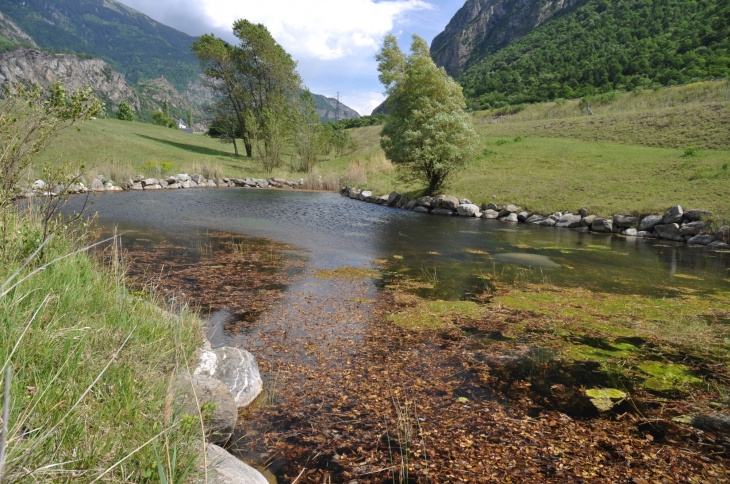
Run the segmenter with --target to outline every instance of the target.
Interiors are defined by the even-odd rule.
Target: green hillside
[[[562,98],[574,98],[605,92],[685,83],[697,80],[727,77],[730,73],[730,0],[589,0],[574,8],[560,13],[546,23],[471,67],[459,79],[473,108],[482,109]]]
[[[28,33],[41,48],[53,51],[67,51],[92,55],[106,60],[115,69],[123,73],[129,82],[133,84],[145,79],[155,78],[163,75],[180,90],[185,89],[189,80],[195,79],[199,72],[198,63],[191,53],[189,47],[195,38],[157,22],[147,16],[113,0],[55,0],[51,2],[44,0],[0,0],[0,10]]]

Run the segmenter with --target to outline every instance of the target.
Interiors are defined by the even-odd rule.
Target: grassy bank
[[[87,240],[85,230],[67,230],[53,238],[46,246],[44,252],[23,269],[23,264],[39,245],[43,228],[34,218],[11,215],[7,218],[10,236],[0,255],[0,284],[10,283],[0,294],[25,277],[29,277],[0,297],[0,363],[13,368],[7,453],[2,482],[26,482],[33,481],[76,482],[161,482],[161,472],[170,477],[170,469],[180,472],[189,466],[194,474],[199,449],[191,444],[199,434],[199,424],[193,419],[177,415],[167,397],[169,380],[176,370],[183,370],[202,338],[201,324],[191,315],[172,316],[161,311],[146,297],[132,297],[125,288],[123,274],[83,252],[74,254]],[[33,276],[45,264],[46,268]]]
[[[657,90],[605,95],[592,98],[530,105],[474,113],[475,127],[480,137],[479,153],[467,167],[449,179],[443,192],[456,194],[478,202],[516,203],[539,212],[576,210],[586,205],[595,214],[662,212],[674,204],[715,211],[717,220],[730,220],[730,209],[724,201],[730,177],[730,108],[727,80]],[[103,174],[117,181],[133,174],[158,175],[178,173],[201,173],[211,178],[220,175],[261,177],[268,176],[256,161],[233,156],[233,146],[201,135],[192,135],[151,125],[99,119],[83,126],[80,133],[65,133],[38,160],[38,166],[67,158],[84,164],[87,175]],[[379,147],[379,125],[351,130],[359,147],[344,157],[322,156],[311,177],[324,179],[326,187],[336,187],[341,180],[382,194],[395,190],[418,196],[425,187],[403,184]],[[293,179],[311,176],[287,169],[292,153],[284,154],[285,164],[271,175]]]

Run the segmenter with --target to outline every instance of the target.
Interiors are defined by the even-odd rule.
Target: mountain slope
[[[10,19],[6,17],[0,12],[0,52],[10,50],[18,46],[31,47],[37,48],[37,46],[30,36],[25,32]]]
[[[503,47],[485,47],[487,54],[482,58],[471,59],[473,63],[459,79],[472,108],[485,108],[562,98],[582,97],[615,90],[624,90],[690,82],[696,80],[730,76],[730,0],[588,0],[583,3],[562,11],[538,27]]]
[[[360,118],[360,115],[356,111],[340,102],[336,99],[317,94],[313,94],[315,102],[315,108],[318,116],[319,116],[323,123],[333,122],[344,119],[351,119]]]
[[[575,4],[580,0],[467,0],[463,7],[458,11],[448,24],[443,32],[436,36],[432,42],[431,49],[432,56],[437,65],[443,66],[452,77],[459,77],[468,66],[472,65],[485,56],[521,37],[550,18],[557,12]]]
[[[71,91],[89,86],[93,89],[96,95],[105,101],[110,112],[115,111],[121,101],[127,101],[133,109],[140,110],[140,104],[138,96],[127,84],[123,75],[115,71],[104,61],[100,59],[82,59],[72,54],[55,54],[34,49],[19,48],[0,54],[0,86],[6,82],[13,83],[38,84],[47,88],[54,81],[61,81],[67,89]]]
[[[161,24],[141,13],[113,0],[0,0],[0,10],[26,32],[41,48],[56,51],[67,51],[88,54],[104,59],[115,69],[124,74],[129,82],[136,83],[141,80],[156,78],[163,75],[180,90],[187,89],[189,81],[196,79],[199,73],[198,63],[189,50],[193,37]]]

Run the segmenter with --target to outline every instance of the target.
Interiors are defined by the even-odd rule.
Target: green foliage
[[[155,111],[152,115],[153,121],[156,125],[174,129],[177,129],[177,122],[162,111]]]
[[[562,98],[584,97],[613,91],[685,83],[695,80],[730,76],[730,4],[725,0],[640,0],[633,2],[610,0],[590,0],[576,8],[566,11],[495,53],[488,53],[483,60],[469,68],[459,79],[472,107],[484,109]]]
[[[384,114],[375,114],[368,116],[363,116],[359,118],[345,119],[341,120],[336,123],[332,123],[336,126],[342,127],[346,129],[358,128],[362,127],[378,125],[382,125],[386,122],[388,115]]]
[[[236,116],[248,157],[252,157],[254,145],[258,152],[260,160],[266,171],[270,172],[281,163],[281,155],[285,142],[295,131],[296,121],[302,119],[297,113],[298,95],[301,90],[301,79],[296,70],[296,63],[291,57],[276,41],[263,24],[254,24],[246,20],[237,20],[233,26],[233,32],[240,44],[233,46],[212,35],[203,35],[192,45],[191,49],[200,62],[201,67],[222,100],[212,107],[212,111]]]
[[[412,179],[426,179],[430,194],[439,189],[450,174],[464,165],[475,150],[476,135],[473,129],[470,116],[464,111],[465,105],[461,87],[432,61],[426,42],[418,36],[414,36],[410,55],[406,56],[401,52],[394,36],[387,35],[381,51],[377,56],[380,81],[385,85],[388,97],[387,107],[391,113],[381,133],[381,145],[387,157],[395,164],[405,168]]]
[[[116,117],[120,120],[125,121],[135,121],[135,117],[134,113],[129,105],[126,101],[122,101],[119,106],[119,109]]]
[[[82,226],[70,225],[47,243],[43,259],[35,258],[28,267],[23,267],[26,257],[37,249],[43,237],[43,222],[29,213],[9,212],[6,218],[11,236],[0,254],[0,285],[10,281],[13,273],[19,271],[16,283],[46,262],[51,265],[0,297],[0,367],[16,367],[12,380],[8,443],[3,478],[3,484],[34,482],[87,482],[154,482],[141,477],[155,460],[154,446],[158,447],[168,475],[187,476],[195,481],[200,452],[201,421],[197,417],[189,424],[168,406],[168,385],[176,370],[184,371],[202,338],[202,328],[196,316],[184,312],[178,316],[164,315],[153,302],[132,298],[124,286],[123,273],[85,253],[74,254],[89,236]]]
[[[306,89],[300,96],[300,101],[299,118],[296,124],[296,131],[294,137],[294,142],[296,146],[299,157],[300,163],[298,167],[292,167],[307,172],[311,172],[324,146],[332,140],[327,137],[332,135],[332,130],[325,130],[316,111],[315,101],[311,93]]]
[[[28,33],[41,48],[58,52],[73,52],[92,55],[104,59],[115,69],[125,74],[127,80],[131,83],[158,77],[162,74],[180,90],[187,89],[187,83],[199,76],[199,68],[189,49],[193,41],[193,37],[154,21],[150,18],[119,3],[106,2],[101,0],[56,0],[49,2],[42,0],[0,0],[0,10]]]
[[[146,174],[154,174],[158,176],[173,173],[175,166],[173,162],[169,162],[153,160],[148,160],[141,165],[142,171]]]
[[[5,88],[5,100],[0,106],[0,132],[4,133],[0,140],[0,208],[4,212],[17,187],[21,175],[30,165],[35,155],[41,153],[50,142],[62,130],[76,123],[91,119],[103,110],[104,104],[94,97],[90,88],[74,91],[70,96],[60,83],[56,81],[46,93],[37,85],[31,88],[27,88],[21,85],[10,85]]]
[[[684,149],[683,156],[686,157],[698,156],[701,151],[701,149],[695,146],[690,146]]]

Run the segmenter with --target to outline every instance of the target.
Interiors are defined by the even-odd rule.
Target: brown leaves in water
[[[231,250],[238,241],[220,235],[218,249],[198,255],[196,260],[180,255],[183,249],[159,244],[144,250],[129,249],[131,274],[138,282],[153,274],[153,283],[165,294],[178,294],[194,305],[238,310],[263,309],[245,343],[257,357],[267,389],[256,405],[243,412],[231,450],[274,472],[281,482],[331,483],[440,482],[604,482],[608,483],[729,482],[727,457],[716,453],[715,436],[673,423],[670,416],[693,411],[691,402],[646,397],[641,412],[631,411],[598,418],[573,418],[550,407],[561,399],[582,391],[568,381],[550,386],[553,401],[540,397],[534,388],[541,384],[529,374],[505,379],[494,361],[476,358],[483,349],[467,331],[499,335],[512,315],[492,320],[457,322],[447,330],[408,332],[384,321],[387,309],[394,304],[387,292],[379,292],[366,281],[307,278],[298,292],[282,294],[276,285],[288,283],[287,271],[302,263],[288,257],[273,257],[274,251],[265,245],[247,252]],[[514,350],[495,340],[489,350],[493,355],[508,355]],[[549,370],[536,364],[536,372]],[[539,331],[539,321],[529,321]]]

